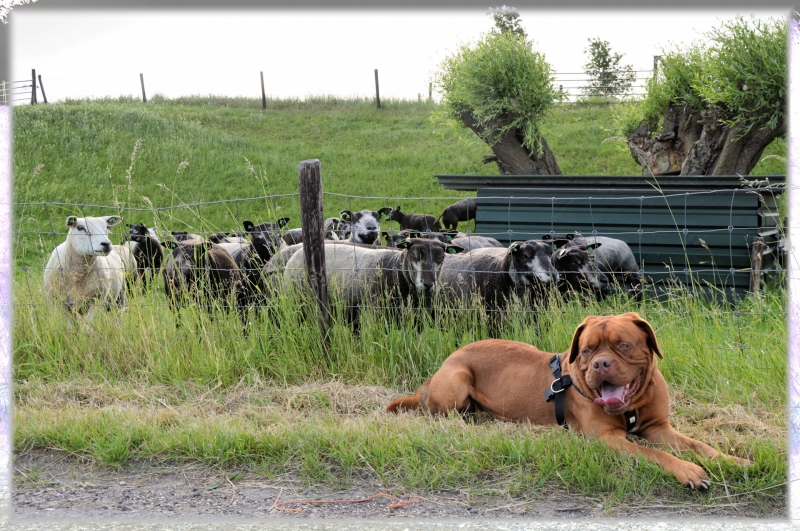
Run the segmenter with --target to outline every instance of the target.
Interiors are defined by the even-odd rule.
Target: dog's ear
[[[579,343],[580,337],[582,333],[591,320],[596,318],[592,316],[589,316],[577,327],[574,333],[572,341],[571,346],[570,354],[568,359],[569,363],[573,363],[578,356],[579,352]]]
[[[653,328],[647,321],[643,319],[635,312],[629,312],[624,315],[630,318],[634,324],[643,330],[648,336],[647,342],[651,352],[653,352],[663,359],[663,356],[658,345]]]

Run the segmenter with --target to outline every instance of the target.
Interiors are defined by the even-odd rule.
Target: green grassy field
[[[156,96],[146,105],[128,99],[14,108],[15,236],[14,314],[15,450],[54,448],[118,466],[136,459],[184,459],[226,466],[246,466],[265,476],[295,469],[308,484],[346,485],[356,472],[373,474],[397,489],[445,489],[457,487],[527,496],[551,487],[598,496],[610,511],[621,501],[657,499],[664,503],[746,507],[753,514],[779,514],[786,501],[786,387],[784,290],[778,287],[733,306],[705,301],[677,289],[667,301],[645,299],[641,306],[619,295],[600,302],[554,300],[535,314],[518,308],[503,321],[502,336],[531,343],[551,352],[563,351],[584,316],[636,310],[653,324],[666,357],[658,364],[671,388],[673,422],[682,432],[758,463],[750,469],[684,455],[704,465],[713,478],[709,493],[687,492],[658,467],[558,428],[510,425],[480,417],[475,422],[410,415],[390,416],[381,411],[392,398],[417,386],[458,346],[487,336],[481,312],[445,312],[418,331],[409,318],[398,327],[379,312],[367,312],[361,337],[354,336],[335,309],[330,354],[324,354],[314,321],[300,318],[303,301],[288,295],[277,304],[277,320],[254,316],[255,332],[243,338],[236,315],[209,316],[188,309],[178,330],[158,281],[150,291],[132,297],[125,312],[98,315],[90,330],[68,326],[64,316],[43,298],[42,269],[52,248],[64,239],[66,215],[122,213],[126,221],[168,230],[232,230],[247,218],[258,222],[288,215],[291,227],[299,226],[297,163],[310,158],[321,159],[326,214],[399,204],[407,211],[438,213],[454,200],[471,195],[442,189],[433,174],[495,174],[497,167],[480,162],[489,148],[436,131],[429,118],[434,104],[388,100],[378,112],[369,101],[270,101],[265,112],[255,100],[200,98],[167,101]],[[610,138],[615,106],[574,104],[557,106],[542,129],[564,173],[610,175],[640,173],[623,143]],[[785,173],[785,163],[773,156],[756,166],[755,174]],[[786,156],[786,141],[778,140],[763,155]]]

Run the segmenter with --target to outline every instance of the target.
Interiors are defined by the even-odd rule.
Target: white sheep
[[[108,237],[108,228],[122,222],[122,216],[89,217],[81,218],[70,216],[66,220],[66,224],[69,229],[66,240],[53,250],[44,271],[44,285],[47,296],[53,303],[62,304],[70,313],[85,314],[90,321],[94,314],[94,304],[100,304],[109,309],[113,303],[119,308],[125,307],[127,301],[125,288],[126,274],[132,274],[136,269],[136,262],[128,248],[112,244]]]

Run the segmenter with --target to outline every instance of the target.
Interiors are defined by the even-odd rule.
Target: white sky
[[[351,10],[161,11],[85,10],[37,12],[36,3],[15,9],[10,18],[12,80],[30,79],[32,67],[41,76],[49,102],[69,98],[131,95],[140,96],[139,73],[143,73],[148,98],[157,93],[170,97],[199,94],[260,97],[259,72],[263,70],[267,97],[304,97],[310,95],[375,96],[374,69],[379,69],[381,98],[416,99],[419,93],[427,97],[428,83],[443,58],[455,51],[461,43],[472,42],[493,26],[486,9],[381,11]],[[672,43],[690,43],[701,39],[704,33],[737,14],[786,17],[788,10],[717,9],[713,11],[543,10],[519,9],[524,28],[556,72],[579,72],[586,61],[587,39],[597,37],[609,41],[612,51],[624,53],[623,64],[631,64],[635,70],[652,70],[653,56]]]

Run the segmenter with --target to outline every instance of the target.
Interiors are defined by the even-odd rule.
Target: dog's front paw
[[[683,485],[693,489],[704,490],[709,489],[710,480],[704,469],[696,464],[685,461],[680,461],[677,467],[672,471],[678,481]]]

